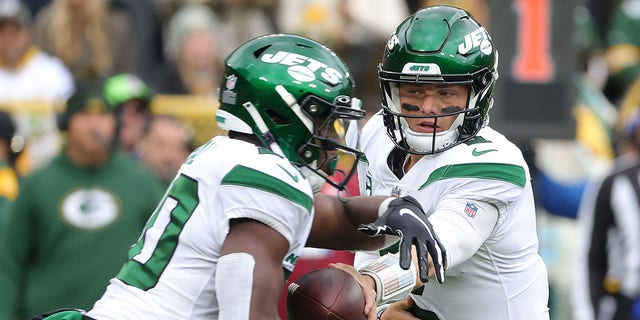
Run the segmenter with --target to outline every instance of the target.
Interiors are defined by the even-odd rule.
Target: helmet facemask
[[[449,105],[443,109],[443,113],[437,114],[418,115],[414,114],[404,114],[402,111],[402,105],[397,82],[390,82],[387,86],[390,96],[385,92],[386,107],[384,114],[386,119],[388,132],[392,137],[397,146],[410,153],[425,155],[443,151],[448,149],[453,146],[460,139],[461,128],[468,113],[474,111],[467,109],[465,105],[460,106]],[[407,119],[428,119],[433,121],[433,124],[436,128],[443,117],[455,117],[455,119],[449,128],[443,131],[424,133],[412,130],[408,124]],[[469,97],[474,95],[470,87],[469,89],[466,104],[469,105]]]
[[[330,103],[314,95],[308,95],[300,101],[301,108],[307,117],[314,119],[313,132],[312,136],[299,148],[297,153],[300,160],[295,163],[306,168],[322,178],[333,187],[339,190],[343,190],[351,177],[355,173],[358,161],[363,155],[360,151],[346,146],[344,140],[349,121],[363,119],[365,114],[361,107],[361,103],[359,99],[346,96],[337,96],[334,102]],[[344,178],[336,182],[328,176],[333,175],[338,171]],[[337,162],[345,157],[349,159],[340,163],[349,163],[348,167],[335,167]]]
[[[379,67],[379,74],[382,91],[382,99],[383,113],[388,134],[398,147],[411,154],[428,155],[441,152],[472,139],[479,131],[483,127],[487,125],[489,120],[488,113],[493,104],[492,90],[498,73],[486,68],[469,75],[414,75],[384,71],[382,63]],[[446,106],[441,114],[417,115],[403,114],[400,100],[399,83],[413,84],[458,85],[468,85],[468,93],[465,106]],[[445,131],[429,133],[420,133],[410,129],[406,119],[413,118],[433,119],[436,126],[438,119],[451,116],[457,116],[451,126]],[[497,59],[494,68],[497,68]]]

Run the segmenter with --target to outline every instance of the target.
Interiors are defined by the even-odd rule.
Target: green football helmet
[[[498,54],[488,33],[469,13],[459,8],[445,5],[426,7],[416,12],[400,24],[387,43],[382,61],[378,68],[379,78],[381,85],[384,122],[389,135],[397,146],[407,152],[414,154],[434,154],[449,149],[474,137],[482,127],[488,124],[488,113],[493,104],[493,88],[498,75],[497,68]],[[417,116],[402,115],[398,90],[398,83],[424,84],[457,84],[468,85],[470,89],[466,107],[448,108],[454,111],[435,115]],[[406,118],[427,118],[436,120],[448,116],[457,116],[450,129],[442,132],[426,133],[415,132],[409,128]]]
[[[358,158],[361,153],[342,144],[329,136],[328,132],[344,133],[349,120],[363,119],[365,115],[359,99],[353,97],[354,81],[348,67],[334,52],[318,42],[298,35],[288,34],[275,34],[256,38],[246,42],[227,57],[219,95],[220,105],[215,117],[220,129],[255,135],[265,147],[285,157],[298,166],[305,166],[320,175],[337,188],[342,189],[354,171],[357,160],[343,183],[335,183],[329,180],[327,174],[317,169],[325,167],[325,161],[330,160],[327,151],[343,151]]]

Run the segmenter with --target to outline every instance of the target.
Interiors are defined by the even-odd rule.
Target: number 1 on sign
[[[518,27],[516,52],[512,69],[513,77],[517,82],[540,83],[547,83],[553,80],[555,73],[553,61],[550,51],[551,29],[551,5],[550,0],[514,0],[514,8],[518,17],[517,21]]]

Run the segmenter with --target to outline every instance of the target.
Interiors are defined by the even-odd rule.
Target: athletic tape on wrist
[[[376,300],[377,304],[385,304],[400,300],[406,297],[412,290],[415,287],[417,278],[412,264],[408,270],[402,269],[399,264],[399,258],[397,254],[386,254],[375,261],[359,270],[360,274],[371,276],[374,280],[376,284]]]

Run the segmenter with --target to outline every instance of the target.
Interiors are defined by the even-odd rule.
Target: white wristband
[[[377,304],[385,304],[400,300],[406,297],[412,291],[416,284],[417,277],[412,264],[408,270],[402,269],[399,265],[399,258],[397,254],[386,254],[375,261],[359,270],[360,274],[371,276],[374,280],[376,284],[376,300]]]

